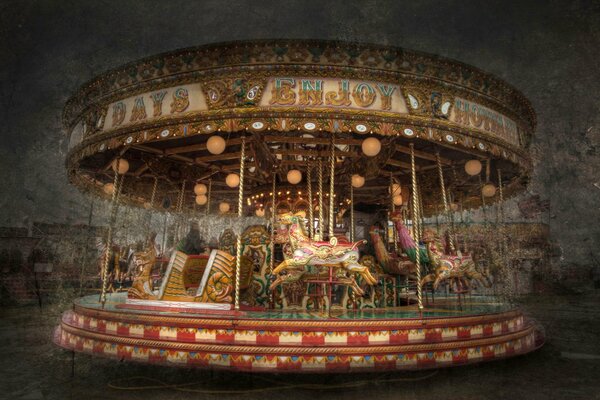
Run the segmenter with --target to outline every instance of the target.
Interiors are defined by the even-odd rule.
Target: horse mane
[[[307,224],[308,222],[304,215],[303,215],[300,213],[296,213],[295,216],[297,217],[298,223],[301,228],[303,231],[303,233],[308,234],[308,226]]]

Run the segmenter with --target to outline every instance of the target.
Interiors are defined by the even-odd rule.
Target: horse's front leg
[[[374,285],[378,282],[369,271],[368,267],[356,263],[350,262],[346,262],[342,264],[346,270],[353,272],[356,272],[360,274],[368,285]]]
[[[289,262],[292,259],[285,259],[287,260],[282,261],[272,272],[273,275],[277,275],[282,271],[288,268]]]

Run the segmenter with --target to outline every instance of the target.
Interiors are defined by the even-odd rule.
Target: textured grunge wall
[[[401,46],[457,59],[498,75],[521,90],[532,102],[538,114],[538,126],[533,151],[537,163],[529,191],[550,204],[549,217],[552,237],[563,249],[562,265],[592,266],[600,261],[600,159],[599,155],[600,127],[600,4],[596,1],[448,1],[329,1],[325,0],[263,1],[132,1],[56,1],[4,1],[0,7],[0,86],[0,166],[0,226],[17,225],[31,221],[84,222],[89,201],[67,184],[64,168],[65,142],[61,127],[61,110],[70,93],[91,77],[115,66],[159,52],[218,41],[259,38],[314,38],[355,40]]]

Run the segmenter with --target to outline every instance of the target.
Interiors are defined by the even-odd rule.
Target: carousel
[[[528,147],[535,128],[535,114],[527,99],[505,82],[478,69],[453,60],[394,47],[326,41],[272,40],[215,44],[157,55],[114,69],[88,82],[66,103],[63,120],[70,140],[66,164],[71,183],[106,200],[111,212],[99,264],[99,293],[76,299],[56,329],[54,342],[65,349],[121,360],[177,366],[265,372],[357,372],[448,367],[523,355],[544,345],[542,329],[515,306],[510,297],[510,240],[504,222],[504,200],[525,189],[531,169]],[[148,216],[133,227],[144,241],[131,256],[128,269],[120,268],[117,239],[121,211],[137,207]],[[461,219],[471,211],[483,216],[484,227],[476,236],[459,229]],[[155,219],[161,229],[147,222]]]

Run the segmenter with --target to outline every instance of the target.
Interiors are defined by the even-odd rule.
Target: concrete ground
[[[0,310],[0,399],[165,399],[233,398],[256,399],[315,399],[319,398],[370,399],[523,399],[600,399],[600,291],[580,295],[558,296],[531,296],[522,300],[524,309],[545,327],[548,341],[542,349],[532,354],[508,360],[458,368],[431,371],[352,375],[256,375],[156,367],[96,358],[59,349],[50,340],[61,311],[69,307],[68,302],[47,306],[6,307]]]

